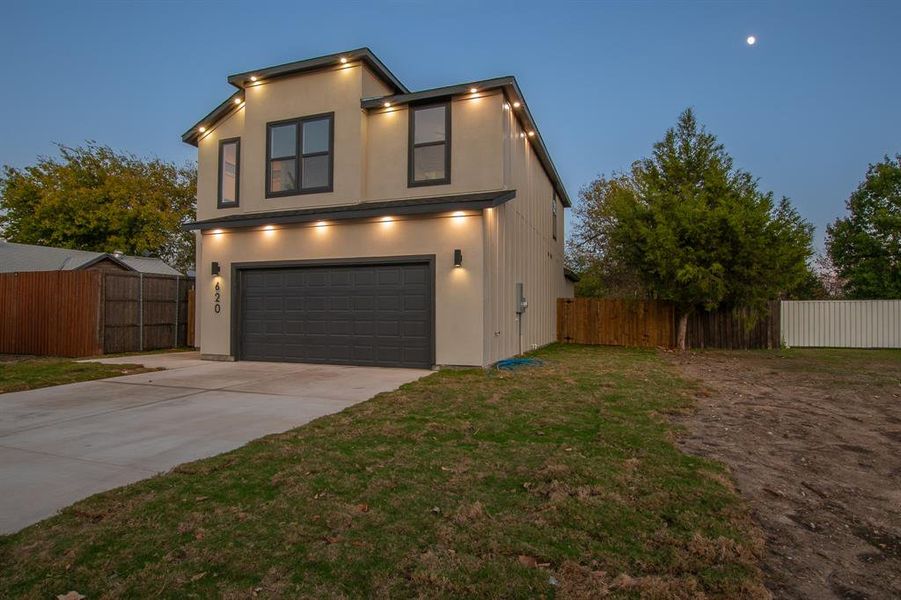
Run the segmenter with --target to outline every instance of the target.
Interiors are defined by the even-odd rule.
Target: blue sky
[[[818,226],[817,245],[821,246],[825,224],[844,212],[844,201],[863,176],[868,163],[901,151],[901,82],[896,65],[901,52],[901,2],[698,2],[694,3],[554,2],[358,2],[36,2],[5,2],[0,10],[0,65],[7,81],[0,99],[0,164],[24,167],[38,156],[55,153],[53,143],[78,144],[89,138],[132,153],[182,162],[194,158],[194,149],[181,143],[180,134],[230,93],[227,74],[368,45],[411,90],[509,74],[516,76],[571,195],[597,175],[622,169],[646,154],[686,106],[694,107],[700,120],[721,139],[740,167],[759,177],[762,188],[790,197],[803,215]],[[753,48],[744,43],[750,33],[759,39]]]

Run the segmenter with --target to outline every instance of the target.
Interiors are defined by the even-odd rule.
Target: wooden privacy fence
[[[0,353],[71,356],[92,356],[101,354],[159,349],[183,346],[193,337],[188,320],[188,294],[194,282],[183,277],[122,272],[78,271],[0,273]]]
[[[633,300],[590,298],[560,298],[557,307],[557,338],[560,342],[600,345],[651,347],[674,347],[676,340],[677,314],[673,304],[658,300]],[[699,311],[690,316],[687,327],[686,346],[692,348],[722,348],[739,349],[774,348],[780,346],[779,302],[771,302],[767,314],[754,319],[749,310],[744,309],[709,312]]]
[[[630,300],[587,298],[563,299],[558,299],[557,316],[557,333],[558,341],[584,344],[651,347],[672,345],[674,338],[674,313],[672,305],[650,300]]]
[[[11,273],[0,274],[0,353],[72,356],[86,356],[102,354],[103,346],[99,328],[101,304],[101,271],[51,271],[45,272]]]

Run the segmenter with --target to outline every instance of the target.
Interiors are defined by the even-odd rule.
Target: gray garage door
[[[414,264],[296,267],[241,270],[240,291],[239,358],[246,360],[304,362],[380,366],[398,366],[428,368],[432,366],[432,279],[430,265]]]

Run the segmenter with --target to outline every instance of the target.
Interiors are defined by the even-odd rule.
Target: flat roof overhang
[[[183,229],[190,231],[200,230],[247,228],[283,224],[297,224],[321,221],[341,221],[362,220],[388,216],[410,216],[434,214],[448,212],[482,210],[499,206],[514,198],[516,194],[515,189],[490,192],[434,197],[417,198],[378,202],[370,202],[321,208],[298,209],[260,213],[232,215],[182,224]]]

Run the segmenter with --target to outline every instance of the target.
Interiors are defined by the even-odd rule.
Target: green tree
[[[626,266],[636,274],[648,297],[672,301],[679,309],[678,345],[684,349],[688,317],[694,310],[744,306],[762,310],[768,301],[799,287],[808,277],[813,227],[800,217],[785,198],[775,203],[772,193],[759,192],[756,181],[749,173],[736,169],[731,158],[715,137],[698,124],[691,108],[682,113],[675,127],[667,131],[663,139],[654,145],[651,157],[636,162],[629,173],[597,181],[587,188],[594,192],[580,197],[590,205],[579,210],[574,245],[611,263]]]
[[[849,216],[838,219],[827,228],[827,248],[829,256],[844,284],[845,292],[849,298],[862,299],[884,298],[891,299],[901,298],[901,155],[896,155],[894,160],[886,156],[882,162],[869,165],[865,179],[851,195],[846,204]]]
[[[59,146],[60,158],[41,157],[34,165],[21,169],[5,166],[0,177],[0,228],[8,241],[104,252],[122,251],[128,254],[158,256],[180,270],[190,268],[194,261],[194,237],[180,228],[183,222],[194,218],[196,202],[196,170],[191,164],[182,167],[157,159],[144,160],[92,142],[78,147]]]
[[[623,262],[622,257],[610,249],[611,230],[617,223],[611,209],[611,200],[617,193],[631,193],[630,182],[626,177],[599,178],[579,190],[580,201],[575,205],[574,233],[567,245],[566,252],[567,266],[580,275],[580,281],[575,284],[575,295],[583,297],[646,298],[647,293],[635,270]]]

